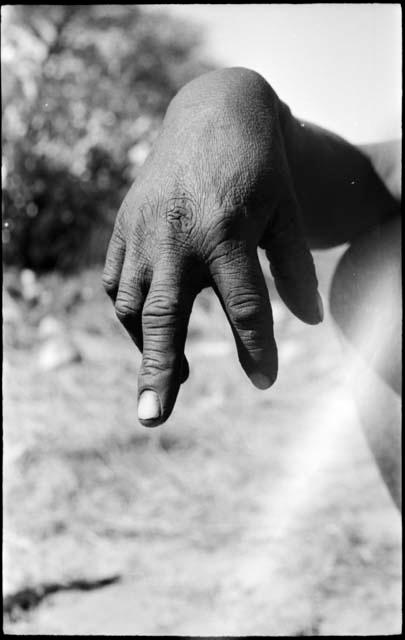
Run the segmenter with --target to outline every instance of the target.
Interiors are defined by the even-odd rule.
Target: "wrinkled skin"
[[[304,321],[314,324],[321,320],[314,265],[301,228],[297,204],[286,157],[278,111],[279,101],[273,90],[260,76],[247,70],[237,69],[207,75],[190,83],[179,92],[169,107],[160,137],[119,211],[106,262],[104,285],[114,301],[117,315],[143,353],[142,367],[139,376],[139,395],[146,389],[155,390],[160,402],[160,416],[153,421],[141,420],[146,424],[160,424],[168,418],[175,402],[180,382],[186,378],[187,370],[183,355],[188,321],[194,298],[203,287],[212,285],[219,296],[234,333],[240,362],[253,383],[260,388],[268,388],[277,376],[277,352],[272,329],[271,305],[257,255],[258,244],[266,249],[281,296],[293,312]]]
[[[265,80],[255,72],[239,67],[205,74],[186,85],[171,102],[160,134],[135,183],[127,195],[118,213],[107,256],[103,279],[105,288],[114,302],[118,317],[143,355],[138,387],[139,397],[146,389],[156,393],[158,410],[150,417],[141,414],[140,419],[145,426],[155,426],[166,421],[172,411],[180,385],[188,376],[188,366],[183,355],[187,326],[195,296],[203,287],[212,286],[218,295],[234,334],[240,362],[253,384],[260,388],[268,388],[277,376],[277,351],[272,328],[271,304],[257,255],[257,247],[265,248],[280,297],[297,317],[312,325],[322,320],[322,305],[317,290],[317,280],[309,248],[325,248],[352,241],[369,228],[392,218],[398,210],[397,203],[378,177],[366,155],[337,136],[309,123],[298,121]]]

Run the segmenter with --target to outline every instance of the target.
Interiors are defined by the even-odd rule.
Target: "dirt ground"
[[[3,544],[5,613],[4,631],[11,634],[196,635],[363,635],[396,634],[401,632],[401,521],[369,453],[345,378],[347,364],[328,312],[323,324],[315,328],[300,323],[281,304],[270,281],[281,370],[275,386],[265,392],[254,389],[237,364],[232,337],[218,303],[207,290],[196,300],[186,351],[191,365],[191,377],[181,390],[173,417],[161,428],[147,431],[136,420],[136,377],[140,359],[115,318],[112,307],[100,288],[99,273],[90,271],[77,278],[46,277],[37,284],[39,293],[27,301],[15,294],[5,297],[3,386],[4,414],[4,515]],[[328,282],[340,250],[314,254],[326,308]],[[77,356],[55,368],[51,353],[62,353],[61,344]],[[13,281],[13,274],[6,274],[5,285]]]

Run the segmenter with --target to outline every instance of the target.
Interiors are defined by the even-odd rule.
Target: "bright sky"
[[[205,32],[208,53],[222,66],[244,66],[254,69],[264,76],[296,115],[331,129],[355,143],[370,142],[401,135],[401,99],[402,93],[401,74],[402,44],[400,4],[358,3],[341,4],[326,3],[322,4],[241,4],[148,5],[153,9],[164,9],[171,14],[186,18],[200,25]]]

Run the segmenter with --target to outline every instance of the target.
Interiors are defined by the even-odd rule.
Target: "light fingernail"
[[[157,395],[154,391],[150,390],[144,390],[139,398],[138,407],[138,418],[141,420],[149,420],[156,419],[160,417],[160,405],[159,400]]]

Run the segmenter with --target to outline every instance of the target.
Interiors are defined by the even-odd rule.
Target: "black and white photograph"
[[[402,134],[402,7],[400,3],[190,4],[2,4],[1,13],[3,332],[3,632],[8,635],[194,637],[397,636],[402,632],[401,405],[402,373],[401,166]]]

